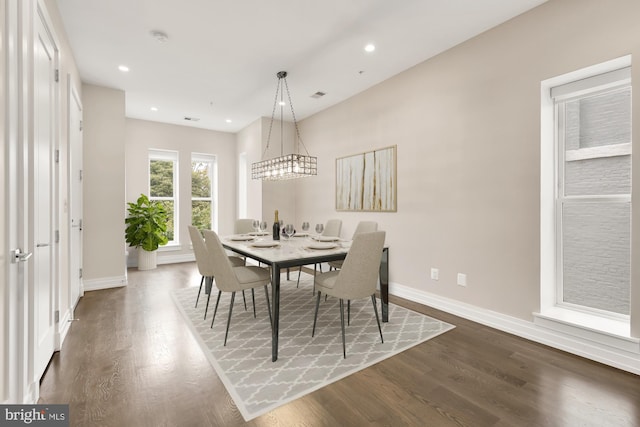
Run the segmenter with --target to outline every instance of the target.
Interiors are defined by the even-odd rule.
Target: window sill
[[[634,353],[638,353],[640,340],[636,338],[632,338],[630,334],[630,325],[629,321],[612,319],[577,311],[559,307],[551,307],[539,313],[533,313],[534,317],[534,322],[536,325],[569,335],[578,337],[602,344]]]
[[[169,244],[162,246],[158,248],[158,252],[181,251],[179,250],[182,250],[182,245],[176,243],[174,244]]]

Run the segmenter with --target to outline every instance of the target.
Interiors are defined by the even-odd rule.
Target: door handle
[[[16,249],[12,251],[13,255],[12,259],[11,257],[11,262],[14,263],[25,262],[34,254],[31,252],[25,253],[20,250],[22,249]]]
[[[46,247],[49,246],[49,243],[39,243],[35,246],[38,248],[42,247]]]

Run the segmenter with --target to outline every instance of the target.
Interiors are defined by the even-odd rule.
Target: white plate
[[[265,236],[271,234],[267,232],[250,232],[249,235],[254,236]]]
[[[280,243],[275,241],[258,241],[251,244],[251,246],[258,248],[267,248],[276,247],[280,245]]]
[[[235,241],[247,241],[254,240],[255,237],[254,236],[246,235],[238,235],[230,237],[230,240]]]
[[[335,243],[327,242],[318,242],[316,243],[312,243],[307,246],[308,249],[323,250],[333,249],[339,246]]]
[[[297,233],[297,232],[291,237],[307,237],[308,235],[308,233]]]
[[[339,238],[338,237],[328,236],[316,236],[312,238],[320,242],[335,242],[339,240]]]

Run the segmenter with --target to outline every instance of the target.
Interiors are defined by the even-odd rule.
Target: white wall
[[[178,231],[179,247],[172,251],[162,247],[158,254],[158,263],[194,260],[187,228],[191,223],[191,153],[214,155],[217,159],[218,179],[218,231],[222,234],[232,234],[236,215],[236,181],[237,169],[235,135],[229,133],[127,118],[125,134],[126,182],[126,200],[133,203],[141,193],[148,194],[148,157],[150,149],[161,149],[178,151],[179,161],[178,183],[179,191],[179,223],[176,229]],[[137,265],[135,249],[128,248],[129,254],[128,265]]]
[[[309,151],[318,157],[318,177],[299,181],[296,208],[299,219],[318,222],[334,216],[344,219],[343,235],[350,235],[359,219],[377,220],[390,245],[391,282],[526,321],[540,308],[540,84],[542,80],[631,53],[635,62],[640,59],[640,2],[630,0],[603,2],[596,0],[553,0],[537,8],[390,79],[338,105],[302,121],[301,132]],[[393,144],[398,146],[398,212],[384,214],[335,212],[335,158]],[[640,295],[640,263],[635,254],[631,295]],[[634,299],[632,332],[640,337],[640,299]],[[640,162],[634,162],[634,200],[640,196]],[[456,273],[467,273],[468,287],[457,286]],[[634,227],[634,255],[640,248],[640,227]],[[429,268],[440,268],[440,281],[430,280]],[[634,126],[640,126],[638,108],[633,108]],[[633,67],[633,81],[640,81],[639,67]],[[634,221],[639,224],[639,209],[633,209]],[[638,152],[640,141],[636,133],[633,144]],[[634,92],[634,105],[640,95]]]
[[[267,119],[263,118],[259,118],[236,134],[236,157],[242,153],[246,153],[247,169],[247,217],[254,219],[263,219],[262,202],[263,198],[262,189],[262,180],[251,180],[251,164],[260,160],[263,151],[262,144],[262,130]]]
[[[82,85],[82,100],[84,109],[83,152],[84,181],[83,196],[83,276],[85,291],[126,284],[125,247],[124,237],[125,199],[125,95],[124,91],[87,84]]]

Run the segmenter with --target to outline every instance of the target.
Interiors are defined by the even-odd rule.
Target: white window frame
[[[534,313],[534,322],[539,325],[573,335],[589,338],[599,342],[608,341],[609,345],[625,349],[628,343],[625,339],[630,337],[630,317],[592,310],[577,309],[566,304],[558,304],[559,298],[558,279],[559,269],[557,263],[560,248],[558,244],[558,211],[556,204],[559,187],[559,175],[564,160],[562,152],[558,146],[555,126],[556,114],[552,91],[556,97],[565,95],[556,89],[563,86],[567,93],[581,90],[576,85],[583,84],[586,79],[616,71],[631,66],[631,55],[622,57],[546,80],[541,83],[541,158],[540,181],[541,191],[540,210],[540,311]],[[620,155],[631,152],[631,144],[618,147],[576,150],[569,155],[579,158],[601,157],[604,149],[606,155]],[[630,200],[630,196],[610,196],[610,197]]]
[[[165,201],[168,200],[173,201],[174,210],[173,214],[174,234],[174,239],[160,248],[168,248],[178,246],[180,241],[179,230],[179,175],[179,151],[156,149],[149,149],[149,153],[147,167],[147,182],[149,198],[151,200]],[[173,197],[152,197],[151,195],[150,172],[151,160],[172,161],[173,163]]]
[[[217,156],[211,154],[199,153],[192,153],[191,156],[190,170],[192,171],[192,167],[193,162],[211,163],[211,167],[209,169],[209,176],[211,184],[211,198],[194,197],[191,193],[190,212],[191,212],[193,201],[207,200],[211,202],[211,226],[214,231],[218,232],[218,179]]]

